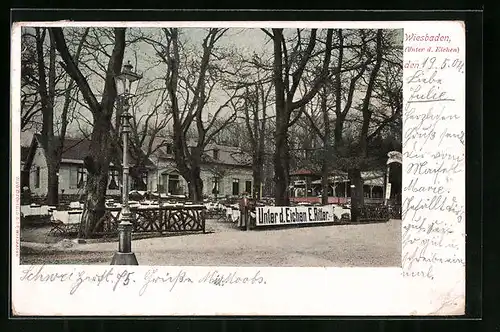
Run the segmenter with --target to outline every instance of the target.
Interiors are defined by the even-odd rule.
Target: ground
[[[400,266],[401,256],[401,220],[391,220],[381,223],[321,226],[266,230],[240,231],[230,224],[207,220],[207,234],[196,234],[139,239],[132,242],[132,247],[140,265],[146,265],[265,266],[301,266],[306,267],[317,266],[340,267],[348,266],[369,267]],[[21,264],[109,264],[117,246],[117,241],[80,244],[47,235],[48,227],[21,230]]]

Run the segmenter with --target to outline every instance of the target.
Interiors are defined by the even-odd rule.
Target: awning
[[[376,186],[384,186],[384,172],[380,171],[366,171],[361,173],[362,178],[365,185]],[[347,173],[341,173],[328,177],[329,183],[344,183],[350,181],[348,177]],[[311,182],[311,184],[321,184],[321,180],[316,180]]]
[[[329,181],[332,182],[349,182],[349,179],[347,173],[343,173],[345,174],[337,174],[329,177]]]
[[[384,172],[380,171],[369,171],[367,172],[361,172],[361,175],[363,179],[364,185],[375,186],[384,186]]]
[[[382,178],[378,178],[374,179],[364,180],[364,185],[373,186],[378,186],[383,187],[384,183],[384,179]]]

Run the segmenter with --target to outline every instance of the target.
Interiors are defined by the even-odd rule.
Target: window
[[[213,159],[218,160],[219,158],[219,151],[218,149],[214,149],[213,152]]]
[[[148,176],[147,172],[142,172],[139,174],[139,178],[131,177],[131,184],[132,184],[131,188],[134,190],[147,190]]]
[[[168,193],[172,195],[177,195],[181,193],[180,182],[180,180],[179,175],[175,174],[169,174],[168,177]]]
[[[40,168],[38,165],[35,170],[35,178],[34,182],[35,188],[39,188],[40,186]]]
[[[222,194],[222,190],[221,181],[220,177],[216,176],[212,178],[212,191],[211,191],[213,195],[217,195]]]
[[[82,167],[81,166],[78,170],[78,181],[77,188],[82,188],[85,186],[86,178],[86,170]]]
[[[69,170],[69,188],[72,189],[78,188],[78,167],[70,167]]]
[[[232,190],[232,194],[235,195],[239,195],[239,179],[233,179]]]
[[[166,148],[166,153],[168,154],[172,154],[173,152],[172,144],[171,143],[167,143]]]
[[[245,190],[247,194],[251,194],[252,192],[252,181],[246,181],[245,184]]]
[[[108,189],[115,190],[119,188],[118,183],[118,170],[114,169],[112,169],[109,171],[109,175],[110,179],[109,182]]]

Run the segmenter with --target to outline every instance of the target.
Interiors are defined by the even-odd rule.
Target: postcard
[[[465,307],[465,24],[459,21],[295,22],[284,21],[254,22],[63,22],[19,22],[12,24],[11,75],[12,218],[11,223],[11,308],[14,316],[358,316],[464,315]]]

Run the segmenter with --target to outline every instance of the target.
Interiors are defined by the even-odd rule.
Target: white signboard
[[[356,316],[441,316],[465,314],[466,285],[465,126],[466,91],[465,87],[466,31],[473,37],[481,37],[462,21],[335,21],[263,21],[127,22],[93,21],[13,22],[11,32],[11,122],[11,162],[10,283],[12,316],[180,316]],[[362,64],[378,47],[372,37],[366,39],[366,48],[358,43],[361,29],[369,35],[382,28],[383,64],[375,77],[378,82],[390,77],[389,87],[381,83],[381,88],[402,88],[402,100],[397,106],[403,114],[401,132],[403,157],[401,190],[402,218],[382,223],[263,232],[218,231],[208,234],[132,240],[132,250],[137,256],[140,266],[110,266],[111,257],[118,248],[118,241],[77,243],[66,249],[67,242],[43,243],[26,242],[21,225],[21,173],[22,103],[22,60],[29,54],[32,39],[22,36],[34,33],[34,28],[61,27],[67,28],[59,40],[67,40],[71,54],[74,40],[72,28],[80,27],[74,34],[90,26],[94,40],[108,42],[107,29],[126,26],[126,31],[117,29],[114,37],[117,47],[124,47],[121,39],[144,34],[149,38],[161,38],[163,28],[179,27],[179,43],[187,42],[181,51],[182,62],[197,60],[201,55],[191,51],[200,47],[209,28],[220,28],[214,50],[231,47],[245,61],[252,61],[251,55],[255,49],[260,57],[273,59],[273,31],[268,29],[285,29],[285,37],[297,37],[296,29],[319,28],[314,52],[323,52],[327,29],[332,29],[335,37],[343,29],[349,30],[343,38],[348,49],[346,57],[357,56]],[[273,221],[277,224],[332,221],[331,207],[277,207],[261,208],[258,223]],[[139,40],[132,47],[141,51],[141,58],[135,66],[149,81],[164,74],[166,63],[160,69],[150,68],[149,63],[163,61],[148,42]],[[290,51],[306,42],[308,31],[303,31],[304,39],[293,38],[280,48]],[[219,107],[220,91],[217,83],[214,89],[213,107]],[[338,66],[338,50],[335,45],[329,66]],[[91,88],[104,82],[95,75],[88,78]],[[306,67],[306,72],[324,57],[319,53]],[[210,56],[209,65],[225,65],[225,61]],[[354,92],[353,105],[359,103],[365,94]],[[298,77],[300,86],[310,91],[311,84]],[[133,52],[126,47],[123,62],[127,62]],[[91,99],[100,92],[95,88],[88,93]],[[366,69],[375,68],[376,60],[372,58]],[[247,80],[259,80],[252,70]],[[349,64],[346,73],[359,71]],[[89,63],[89,69],[98,70],[99,66]],[[403,66],[399,79],[395,69]],[[45,48],[52,33],[46,33]],[[298,90],[294,100],[304,97]],[[467,18],[479,14],[468,11]],[[182,254],[164,255],[165,251]],[[200,296],[212,301],[199,301]],[[404,55],[396,54],[401,47]]]
[[[256,226],[281,225],[290,224],[323,223],[334,222],[334,215],[333,206],[317,206],[313,207],[305,206],[297,206],[293,207],[289,206],[270,206],[266,207],[256,207]]]
[[[385,197],[386,200],[389,200],[391,195],[391,191],[392,185],[391,183],[387,183]]]

